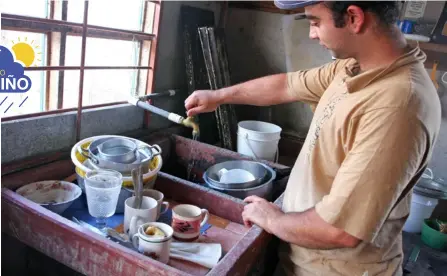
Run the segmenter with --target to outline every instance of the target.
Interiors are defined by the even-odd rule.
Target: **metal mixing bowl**
[[[260,164],[266,168],[267,172],[266,180],[261,184],[257,186],[248,188],[223,188],[215,186],[209,181],[211,179],[204,174],[205,185],[210,188],[232,196],[241,199],[243,199],[249,196],[254,195],[258,196],[267,200],[271,199],[273,191],[273,182],[276,178],[276,172],[271,168],[261,163]]]
[[[101,143],[98,147],[98,158],[100,159],[109,161],[117,163],[128,164],[133,162],[136,160],[137,144],[130,139],[120,138],[113,138]]]
[[[223,189],[229,188],[230,189],[236,189],[256,187],[256,186],[260,185],[266,181],[268,176],[268,167],[262,163],[258,162],[243,160],[233,160],[216,164],[208,168],[205,172],[203,176],[204,179],[207,178],[205,181],[209,182],[212,186]],[[219,171],[223,169],[229,170],[236,169],[242,169],[252,174],[256,178],[252,181],[237,183],[224,183],[220,182],[220,178]]]

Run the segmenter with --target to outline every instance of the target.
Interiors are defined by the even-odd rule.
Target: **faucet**
[[[189,127],[193,129],[192,133],[193,137],[193,139],[198,137],[200,132],[199,127],[199,125],[195,122],[194,117],[187,117],[187,118],[182,120],[181,124],[187,127]]]
[[[200,133],[199,126],[195,121],[193,117],[189,117],[185,118],[184,117],[174,113],[169,112],[149,104],[137,98],[131,96],[128,100],[129,103],[136,106],[144,109],[164,117],[173,122],[193,129],[192,133],[193,139],[197,139]]]

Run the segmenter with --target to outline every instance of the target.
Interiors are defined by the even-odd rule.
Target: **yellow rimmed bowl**
[[[141,141],[124,136],[112,135],[102,135],[87,138],[80,141],[74,145],[71,151],[71,159],[74,165],[77,176],[77,182],[81,189],[85,192],[84,185],[84,180],[86,173],[94,169],[90,163],[92,161],[80,153],[79,149],[80,147],[87,149],[88,147],[94,140],[102,138],[110,138],[114,137],[131,139],[140,146],[150,146],[150,145]],[[162,166],[162,158],[161,154],[157,154],[149,163],[149,168],[147,173],[143,174],[143,184],[145,189],[152,189],[157,178],[157,174],[160,170]],[[124,212],[124,202],[127,198],[132,196],[133,182],[131,175],[123,175],[123,182],[121,191],[117,206],[116,213],[120,213]],[[159,147],[157,145],[151,145]]]

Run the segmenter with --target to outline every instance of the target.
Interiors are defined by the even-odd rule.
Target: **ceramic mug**
[[[154,222],[150,222],[142,225],[138,228],[138,232],[132,238],[132,242],[134,247],[141,253],[156,260],[166,264],[169,260],[170,250],[173,232],[173,229],[169,225],[162,223]],[[153,225],[163,232],[166,236],[161,238],[148,235],[145,233],[147,228]]]
[[[150,197],[156,200],[158,204],[157,211],[157,219],[156,217],[157,221],[162,213],[163,215],[167,210],[168,212],[169,204],[169,203],[165,201],[163,201],[164,197],[164,194],[159,191],[151,189],[146,189],[144,190],[143,191],[143,195],[149,197]],[[162,212],[162,206],[164,206],[164,210]]]
[[[135,197],[130,197],[125,201],[124,220],[124,233],[128,234],[130,238],[137,233],[139,226],[145,223],[151,222],[155,222],[157,218],[157,208],[158,204],[156,200],[150,197],[143,196],[142,200],[141,209],[137,209],[133,208],[135,199]]]
[[[199,238],[200,233],[200,229],[208,220],[209,216],[209,212],[205,209],[201,209],[197,206],[186,204],[176,205],[172,210],[172,227],[174,230],[174,238],[180,241],[194,241]]]

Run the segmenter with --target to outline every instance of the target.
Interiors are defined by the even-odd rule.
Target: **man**
[[[305,142],[291,173],[285,193],[282,209],[263,199],[251,196],[245,199],[247,204],[242,215],[246,225],[255,224],[283,240],[280,250],[280,263],[277,275],[402,275],[402,229],[409,212],[412,188],[427,165],[440,127],[440,103],[435,89],[423,65],[426,55],[418,48],[410,48],[396,25],[398,11],[397,2],[299,1],[281,1],[276,3],[279,8],[305,7],[305,14],[310,23],[310,38],[319,40],[320,44],[328,49],[337,60],[318,68],[290,73],[273,75],[214,91],[196,91],[185,102],[188,116],[213,111],[220,104],[247,104],[263,106],[299,101],[303,101],[315,107],[313,119]]]

